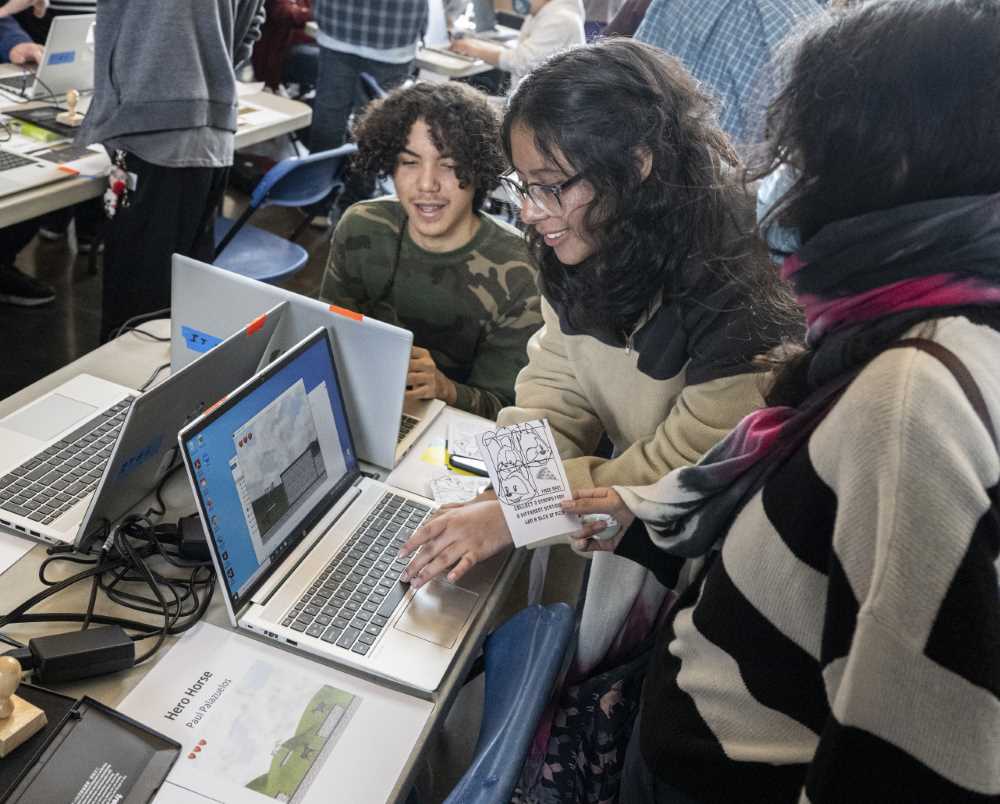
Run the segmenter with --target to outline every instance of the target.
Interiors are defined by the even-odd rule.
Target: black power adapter
[[[27,648],[11,651],[6,654],[19,660],[23,669],[33,671],[35,681],[42,684],[61,683],[105,674],[131,668],[135,661],[135,644],[120,626],[107,626],[31,639]]]

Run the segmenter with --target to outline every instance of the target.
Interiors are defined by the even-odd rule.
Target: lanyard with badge
[[[116,149],[113,156],[111,168],[108,177],[108,187],[103,196],[105,212],[109,219],[113,218],[119,209],[128,207],[130,201],[129,194],[135,191],[137,186],[137,174],[127,171],[126,164],[126,152],[120,149]]]

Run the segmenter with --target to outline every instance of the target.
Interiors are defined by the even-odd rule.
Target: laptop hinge
[[[266,605],[270,599],[306,558],[320,541],[330,530],[344,514],[355,500],[362,494],[362,490],[355,483],[350,492],[342,497],[332,511],[333,517],[323,528],[317,525],[313,534],[302,542],[289,556],[283,563],[282,569],[270,578],[255,592],[250,601],[251,604]]]

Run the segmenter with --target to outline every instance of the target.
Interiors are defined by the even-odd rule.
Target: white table
[[[100,196],[105,190],[106,182],[104,178],[78,178],[55,182],[22,192],[0,198],[0,228],[37,217],[52,211]],[[238,99],[281,113],[282,117],[261,125],[242,128],[236,132],[235,145],[238,150],[308,126],[311,122],[312,112],[309,105],[265,92],[257,92]],[[0,113],[13,108],[29,108],[29,104],[14,104],[0,96]],[[10,65],[0,65],[0,77],[10,74],[18,69]]]
[[[127,333],[0,402],[0,418],[78,374],[87,373],[135,388],[146,380],[154,368],[169,361],[169,343],[153,341],[135,333]],[[519,550],[506,564],[498,581],[472,626],[463,646],[434,697],[434,711],[410,755],[388,801],[399,802],[405,799],[416,777],[423,751],[430,737],[441,725],[488,633],[523,562],[523,553]],[[76,696],[85,694],[114,707],[129,693],[167,649],[166,647],[149,661],[133,669],[113,675],[59,686],[57,691]],[[46,547],[38,545],[0,576],[0,611],[6,612],[41,588],[37,575],[40,564],[46,557]],[[164,521],[172,521],[194,510],[194,504],[184,472],[177,472],[167,485],[163,494],[167,509]],[[88,583],[79,583],[32,610],[36,612],[70,612],[85,610],[90,587]],[[32,637],[73,630],[76,626],[69,623],[13,625],[4,629],[7,634],[22,641]],[[231,628],[218,589],[204,619],[218,626]],[[143,617],[100,596],[95,611],[100,614],[138,619]],[[169,320],[144,323],[142,328],[162,336],[170,335]],[[287,649],[274,643],[269,643],[276,650]],[[412,450],[418,451],[423,448],[419,442]],[[1,532],[0,538],[10,538]]]
[[[487,72],[495,68],[481,60],[468,58],[456,53],[450,53],[443,48],[434,48],[418,47],[416,58],[416,65],[419,69],[450,78],[465,78]],[[314,38],[320,29],[315,21],[306,22],[305,33]]]

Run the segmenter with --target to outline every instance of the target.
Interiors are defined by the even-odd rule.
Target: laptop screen
[[[343,489],[343,485],[358,474],[358,467],[326,330],[318,330],[185,431],[182,438],[189,469],[195,481],[229,598],[235,605],[253,593],[279,559],[296,546]]]

